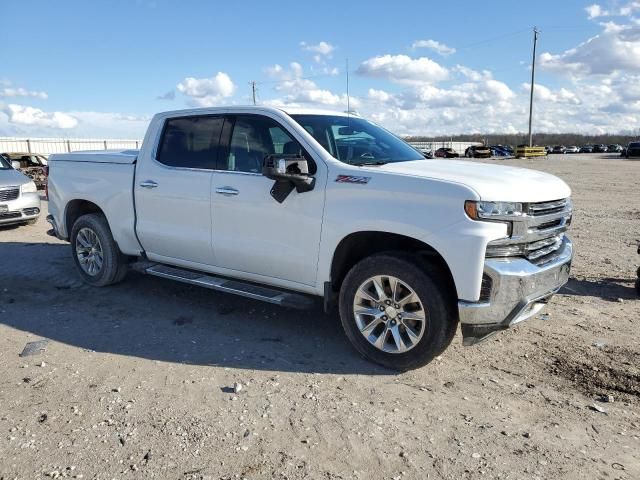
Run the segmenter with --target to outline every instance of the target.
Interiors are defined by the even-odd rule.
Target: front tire
[[[123,280],[126,275],[128,268],[127,256],[123,255],[113,237],[106,219],[103,214],[87,214],[78,218],[72,227],[70,239],[74,261],[83,280],[92,286],[101,287],[117,283]]]
[[[341,322],[347,336],[357,351],[368,360],[395,370],[404,371],[420,367],[427,364],[446,349],[455,335],[457,324],[457,316],[444,289],[446,284],[437,270],[423,264],[417,256],[410,256],[399,253],[382,253],[363,259],[350,270],[341,286],[339,304]]]

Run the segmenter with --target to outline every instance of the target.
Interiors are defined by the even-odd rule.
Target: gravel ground
[[[462,347],[460,335],[440,358],[422,369],[398,375],[358,358],[344,337],[337,318],[317,310],[303,314],[236,297],[132,273],[122,285],[97,290],[81,284],[74,270],[68,245],[46,236],[45,211],[36,226],[0,228],[0,479],[76,478],[245,479],[427,479],[640,479],[640,304],[633,285],[639,259],[635,246],[640,237],[640,162],[603,155],[556,155],[547,159],[493,161],[545,170],[564,178],[574,190],[575,213],[572,234],[577,250],[570,281],[542,315],[474,347]],[[46,339],[44,350],[32,356],[19,356],[26,343]]]

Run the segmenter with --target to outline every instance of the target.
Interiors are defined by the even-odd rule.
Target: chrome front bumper
[[[553,260],[539,266],[523,258],[490,258],[485,260],[484,274],[490,279],[491,289],[487,299],[479,302],[459,301],[459,313],[464,345],[471,345],[483,340],[493,333],[535,316],[555,293],[568,281],[574,246],[566,235]]]
[[[26,222],[38,218],[41,211],[41,201],[38,193],[20,193],[17,199],[6,201],[0,201],[0,204],[7,206],[7,211],[0,212],[0,226]]]

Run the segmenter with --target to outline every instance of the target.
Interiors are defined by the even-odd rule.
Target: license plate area
[[[9,211],[8,206],[9,205],[0,204],[0,213],[7,213]]]

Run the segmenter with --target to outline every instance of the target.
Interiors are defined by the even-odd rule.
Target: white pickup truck
[[[70,241],[73,258],[83,279],[93,286],[106,286],[123,280],[128,269],[290,307],[312,308],[314,296],[323,297],[325,310],[337,305],[345,333],[361,355],[375,362],[401,371],[427,364],[450,344],[460,322],[465,346],[535,315],[568,278],[573,249],[566,232],[573,214],[569,187],[557,177],[536,171],[464,161],[425,159],[417,150],[384,129],[356,115],[313,110],[286,110],[264,107],[231,107],[185,110],[157,114],[152,119],[140,150],[61,153],[50,157],[49,187],[51,235]]]

